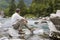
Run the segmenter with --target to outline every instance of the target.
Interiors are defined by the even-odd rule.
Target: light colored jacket
[[[14,23],[16,23],[18,20],[25,19],[17,13],[14,13],[11,18],[11,22]]]

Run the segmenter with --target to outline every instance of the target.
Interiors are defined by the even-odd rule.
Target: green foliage
[[[25,4],[23,0],[20,0],[17,6],[17,8],[20,8],[22,10],[25,6]]]
[[[16,9],[15,0],[11,0],[9,8],[9,16],[10,16],[14,13]]]
[[[30,10],[32,10],[31,13],[36,15],[37,17],[42,16],[49,16],[51,13],[56,12],[57,7],[56,9],[55,7],[56,5],[55,1],[57,0],[33,0],[33,1],[30,7]]]
[[[55,0],[55,6],[56,10],[60,10],[60,0]]]
[[[8,8],[4,10],[5,14],[5,16],[9,16],[9,8]]]
[[[0,0],[0,8],[4,9],[8,7],[9,5],[9,1],[11,0]]]
[[[17,6],[17,8],[19,8],[21,12],[21,15],[24,16],[26,11],[24,10],[26,10],[26,6],[23,0],[20,0]]]
[[[15,11],[16,10],[16,5],[17,5],[17,8],[20,8],[21,14],[20,15],[24,16],[24,15],[28,17],[29,14],[29,17],[32,17],[30,15],[33,15],[37,17],[40,17],[40,16],[49,16],[50,14],[54,12],[55,14],[56,10],[58,10],[59,9],[60,10],[60,0],[33,0],[32,4],[30,5],[30,7],[26,7],[26,4],[24,3],[24,0],[19,0],[18,4],[15,3],[15,0],[10,0],[11,2],[10,2],[9,7],[6,8],[4,11],[5,11],[5,15],[10,16],[13,14]],[[6,7],[8,4],[6,3],[7,2],[2,0],[3,2],[0,2],[2,4],[5,5],[4,3],[6,3]],[[5,6],[2,6],[5,7]],[[1,9],[1,7],[0,8]],[[1,6],[1,5],[0,5]]]
[[[50,6],[46,5],[48,4],[45,4],[45,2],[40,0],[33,0],[32,4],[30,8],[32,10],[32,14],[33,12],[37,17],[45,15],[44,12],[45,14],[45,9]],[[40,1],[41,1],[41,2],[40,3]]]
[[[31,14],[27,14],[23,17],[28,18],[36,18],[36,16]]]

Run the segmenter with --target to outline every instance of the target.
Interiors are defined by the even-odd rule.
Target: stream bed
[[[39,24],[35,24],[35,22],[40,22],[40,20],[33,20],[33,19],[28,19],[28,26],[36,29],[33,31],[34,34],[33,35],[31,35],[31,32],[27,28],[23,28],[24,31],[25,33],[25,40],[52,40],[49,38],[49,28],[48,28],[48,24],[47,23],[39,23]],[[10,18],[2,18],[0,19],[0,25],[1,27],[0,27],[0,38],[1,40],[4,39],[4,40],[6,39],[7,40],[8,39],[9,40],[10,38],[9,38],[9,34],[6,32],[9,28],[12,28],[11,24],[10,24]],[[14,32],[13,30],[10,30]],[[16,39],[19,39],[19,38],[16,38]],[[2,26],[1,25],[2,25]],[[16,31],[17,32],[17,31]],[[16,34],[17,35],[17,34]]]

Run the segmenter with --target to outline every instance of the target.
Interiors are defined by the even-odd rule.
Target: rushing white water
[[[44,31],[43,29],[35,29],[37,30],[33,31],[34,34],[39,35],[43,35]]]

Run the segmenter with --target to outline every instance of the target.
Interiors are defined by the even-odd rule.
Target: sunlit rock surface
[[[59,18],[60,16],[60,10],[57,10],[56,14]]]
[[[50,14],[50,18],[53,18],[60,17],[60,10],[57,10],[56,13],[54,13]]]
[[[12,38],[18,38],[20,35],[19,36],[18,31],[13,29],[14,28],[9,28],[7,32],[8,34],[12,36]]]
[[[55,40],[60,40],[60,10],[57,10],[56,14],[55,15],[54,13],[55,17],[51,17],[50,20],[52,21],[48,22],[48,25],[51,25],[47,27],[51,28],[50,29],[50,32],[49,37],[50,35],[53,40],[57,39]]]
[[[52,22],[56,29],[56,30],[60,30],[60,26],[59,28],[60,24],[60,10],[57,10],[56,14],[53,14],[57,17],[51,18],[50,19]]]
[[[51,15],[50,13],[50,18],[55,18],[56,16],[55,12],[54,14],[53,12]]]

